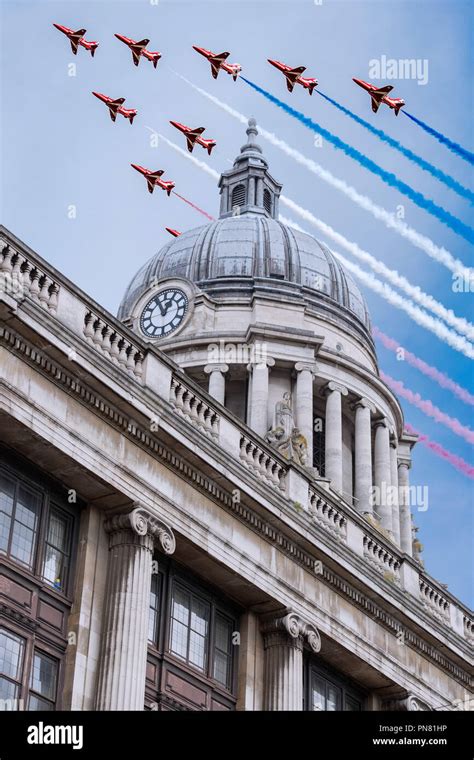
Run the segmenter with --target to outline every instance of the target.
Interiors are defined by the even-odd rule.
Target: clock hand
[[[165,316],[171,304],[171,301],[167,300],[169,301],[164,302],[164,307],[163,309],[160,301],[158,301],[158,306],[160,310],[161,316]]]

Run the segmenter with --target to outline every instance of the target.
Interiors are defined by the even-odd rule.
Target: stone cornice
[[[235,502],[230,491],[224,489],[180,456],[170,450],[138,423],[131,423],[128,417],[95,392],[88,389],[75,377],[55,362],[46,357],[44,353],[31,345],[19,335],[4,328],[2,337],[11,350],[39,369],[57,384],[64,387],[80,401],[109,423],[117,427],[122,433],[155,456],[206,495],[226,508],[249,527],[310,572],[316,572],[322,580],[393,632],[398,632],[402,626],[395,618],[370,598],[350,585],[346,580],[327,568],[319,569],[321,562],[303,549],[274,525],[242,502]],[[434,661],[463,683],[469,683],[469,675],[443,655],[434,647],[409,630],[405,630],[405,642]],[[423,618],[423,611],[416,604],[416,613],[419,618]],[[442,626],[443,635],[452,634]],[[430,624],[436,628],[436,621],[429,620]]]

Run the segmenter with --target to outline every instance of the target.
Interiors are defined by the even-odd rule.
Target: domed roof
[[[316,296],[321,306],[330,301],[351,312],[366,328],[370,328],[370,318],[364,298],[355,282],[325,245],[311,236],[266,216],[249,213],[220,219],[204,226],[187,231],[168,243],[142,267],[132,280],[125,294],[118,313],[119,319],[125,319],[131,312],[135,303],[153,282],[168,277],[182,277],[194,282],[201,289],[219,298],[236,289],[243,294],[250,289],[264,289],[284,295],[288,284],[293,283],[303,287],[292,289],[293,293],[302,292],[307,296]]]
[[[255,119],[250,119],[247,131],[248,139],[235,160],[232,168],[222,174],[219,183],[221,197],[220,218],[204,226],[184,232],[169,242],[141,268],[132,280],[119,307],[118,317],[125,320],[132,314],[135,304],[154,282],[165,278],[180,277],[191,281],[214,298],[221,300],[231,295],[250,296],[257,292],[264,292],[278,298],[301,297],[316,312],[351,327],[365,328],[363,332],[370,330],[370,320],[367,305],[357,285],[326,246],[311,236],[279,221],[279,197],[282,186],[269,174],[268,165],[256,140],[257,132]]]

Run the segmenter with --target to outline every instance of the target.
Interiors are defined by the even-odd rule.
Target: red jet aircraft
[[[394,109],[396,115],[398,115],[400,109],[405,105],[405,101],[401,99],[388,98],[388,94],[392,91],[393,87],[389,85],[379,88],[360,79],[353,78],[353,81],[370,94],[371,98],[373,112],[376,114],[381,103],[385,103],[389,108]]]
[[[295,83],[298,83],[308,90],[310,95],[312,95],[313,89],[318,85],[318,81],[314,78],[305,78],[300,75],[307,69],[302,66],[293,69],[286,65],[278,61],[267,59],[269,63],[283,73],[285,77],[288,90],[292,93]]]
[[[115,122],[117,113],[121,114],[130,121],[132,125],[134,117],[138,114],[136,109],[128,109],[121,107],[125,101],[125,98],[113,99],[101,93],[93,92],[92,94],[104,103],[106,104],[109,109],[110,116],[113,122]]]
[[[205,139],[199,136],[205,131],[204,127],[193,129],[174,121],[169,121],[173,126],[185,134],[186,137],[188,150],[192,153],[195,144],[197,143],[206,149],[207,149],[209,156],[212,150],[216,145],[216,141],[211,139]]]
[[[155,67],[156,69],[158,61],[161,57],[161,53],[157,51],[153,52],[145,49],[150,40],[146,38],[140,41],[136,41],[119,34],[115,34],[115,37],[127,45],[131,49],[133,61],[135,66],[139,66],[140,56],[142,56],[153,62],[154,69]]]
[[[168,231],[173,237],[177,237],[180,236],[181,233],[176,230],[173,229],[168,227],[165,227],[166,231]]]
[[[171,181],[162,181],[160,178],[164,172],[164,170],[152,171],[138,165],[131,164],[132,167],[146,177],[149,192],[153,194],[154,187],[158,186],[165,190],[169,196],[172,190],[175,186],[175,183]]]
[[[210,63],[213,78],[217,79],[220,68],[221,69],[232,75],[235,82],[242,69],[241,65],[237,63],[233,64],[224,63],[230,54],[229,52],[224,52],[219,54],[215,54],[204,48],[193,46],[193,49],[208,59]]]
[[[65,34],[69,39],[73,54],[77,55],[78,46],[80,45],[91,52],[92,58],[99,43],[95,41],[87,41],[83,38],[86,33],[86,29],[82,29],[75,31],[72,30],[67,27],[54,23],[53,24],[54,27]]]

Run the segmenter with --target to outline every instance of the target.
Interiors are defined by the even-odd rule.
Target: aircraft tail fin
[[[317,82],[311,82],[310,84],[309,82],[308,88],[309,94],[312,95],[314,89],[317,85]]]
[[[394,112],[395,110],[395,115],[398,116],[398,114],[403,105],[404,104],[399,104],[395,107]]]
[[[95,52],[98,46],[98,43],[97,43],[90,47],[91,56],[94,57]]]
[[[127,118],[129,119],[131,125],[132,123],[133,125],[133,121],[135,117],[137,114],[137,112],[133,112],[129,114],[128,114]]]
[[[208,143],[207,148],[208,154],[210,157],[213,148],[214,148],[216,144],[215,142],[210,142],[212,143]]]

